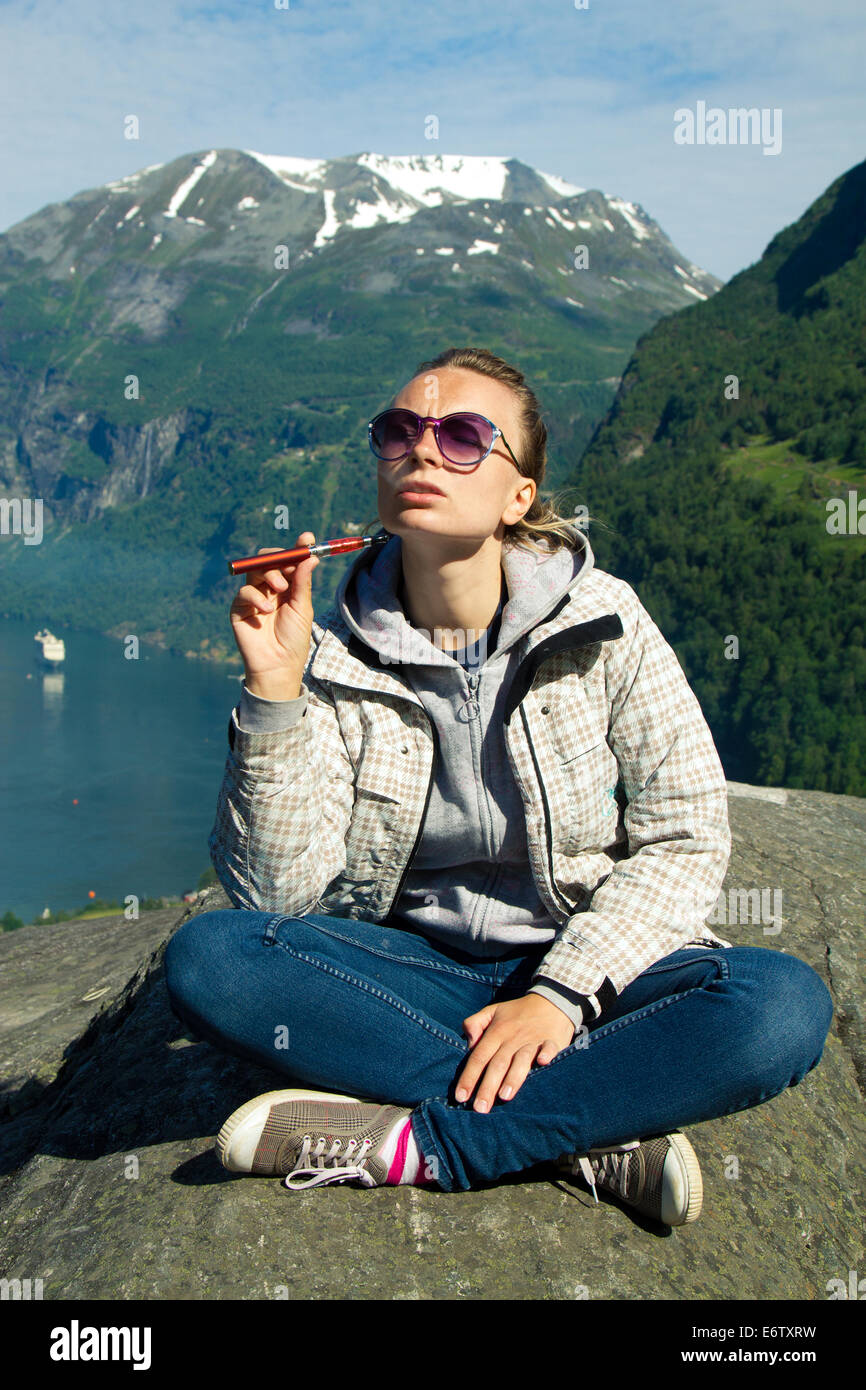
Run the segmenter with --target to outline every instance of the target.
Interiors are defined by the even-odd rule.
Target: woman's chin
[[[424,531],[437,534],[445,534],[431,514],[431,509],[423,506],[407,507],[401,510],[389,523],[385,523],[388,530],[393,534],[410,533],[417,531]]]

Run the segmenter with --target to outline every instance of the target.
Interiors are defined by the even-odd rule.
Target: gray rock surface
[[[561,1180],[542,1165],[471,1192],[333,1185],[289,1193],[278,1180],[229,1175],[216,1160],[214,1138],[226,1115],[250,1097],[284,1082],[187,1036],[169,1008],[161,962],[165,943],[187,916],[228,904],[219,887],[191,905],[143,915],[137,924],[120,917],[29,928],[0,938],[0,1103],[5,1115],[0,1151],[0,1277],[44,1280],[44,1299],[589,1299],[826,1300],[828,1281],[866,1270],[864,1244],[866,1028],[863,1010],[866,800],[814,792],[728,785],[734,851],[720,901],[717,931],[730,941],[792,952],[812,965],[830,987],[836,1013],[821,1064],[798,1085],[758,1107],[688,1128],[704,1174],[704,1209],[696,1224],[674,1230],[647,1221],[604,1192],[597,1207],[586,1187]]]

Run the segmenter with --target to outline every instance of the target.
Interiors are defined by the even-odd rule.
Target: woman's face
[[[430,424],[407,457],[396,462],[378,461],[378,511],[382,524],[389,532],[406,537],[418,533],[482,541],[495,534],[501,542],[505,526],[514,524],[528,511],[536,492],[535,481],[521,476],[501,438],[497,438],[490,453],[480,463],[466,467],[449,462],[440,452]],[[523,443],[516,399],[506,384],[464,368],[444,368],[412,379],[394,399],[394,406],[415,411],[419,416],[441,418],[456,412],[471,411],[485,416],[501,429],[519,459]],[[399,495],[408,480],[433,485],[442,494],[415,499]]]

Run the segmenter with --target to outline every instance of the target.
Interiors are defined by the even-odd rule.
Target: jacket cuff
[[[604,966],[587,943],[578,938],[572,939],[571,931],[577,936],[579,924],[572,928],[569,921],[540,962],[530,981],[530,989],[536,985],[558,993],[566,1004],[581,1011],[583,1022],[590,1023],[599,1017],[616,999],[617,991]],[[560,1002],[551,996],[552,1002]]]
[[[581,1006],[574,1004],[569,1000],[558,990],[547,984],[544,984],[540,982],[530,986],[526,993],[535,993],[555,1004],[571,1021],[577,1034],[583,1021],[583,1012]]]
[[[305,714],[309,695],[307,688],[302,686],[301,693],[298,698],[282,701],[269,700],[251,693],[244,684],[237,710],[237,726],[242,732],[253,733],[280,732],[295,726]]]
[[[227,729],[230,758],[241,771],[248,772],[286,784],[286,759],[297,749],[305,745],[309,722],[305,717],[289,727],[272,730],[247,731],[238,722],[239,706],[232,709]]]
[[[579,936],[580,926],[571,919],[560,932],[545,955],[539,962],[530,983],[534,983],[544,977],[575,1001],[587,1000],[592,996],[600,996],[601,1009],[607,1007],[616,995],[616,991],[601,960],[595,953],[591,945]],[[584,1019],[595,1017],[593,1009],[584,1009]]]
[[[531,988],[538,985],[557,992],[570,1004],[581,1009],[583,1021],[590,1022],[598,1018],[616,999],[616,992],[612,983],[606,976],[596,990],[585,994],[571,989],[560,980],[540,973],[533,977]]]

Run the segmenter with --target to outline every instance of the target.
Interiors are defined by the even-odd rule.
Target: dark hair
[[[536,493],[531,506],[522,518],[505,528],[504,543],[534,545],[540,540],[546,540],[551,551],[563,547],[575,550],[581,546],[579,524],[572,518],[560,516],[555,505],[541,499],[539,489],[544,477],[547,458],[547,428],[542,418],[540,404],[521,372],[501,358],[482,348],[450,347],[432,359],[419,364],[409,380],[438,368],[460,368],[473,371],[502,382],[512,390],[518,402],[523,440],[514,452],[520,461],[520,475],[532,479],[537,483]]]

